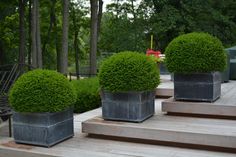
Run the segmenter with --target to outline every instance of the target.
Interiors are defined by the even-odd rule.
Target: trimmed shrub
[[[100,87],[104,90],[106,90],[112,92],[138,91],[146,91],[155,89],[159,84],[160,82],[159,69],[158,71],[156,63],[154,60],[147,56],[143,54],[135,52],[126,51],[114,55],[104,61],[101,66],[99,72],[99,79]]]
[[[73,105],[76,99],[76,95],[73,88],[65,76],[54,71],[48,70],[41,70],[37,69],[39,70],[34,70],[26,73],[21,76],[14,84],[10,92],[9,100],[11,105],[15,111],[20,112],[57,112],[62,111],[69,107]]]
[[[95,78],[88,78],[79,80],[75,80],[71,81],[72,84],[75,89],[77,94],[77,98],[76,102],[74,106],[74,112],[76,113],[80,113],[84,112],[100,107],[101,103],[101,101],[99,93],[99,85],[98,78],[94,77]]]
[[[183,35],[182,35],[172,40],[167,47],[165,51],[166,59],[166,63],[167,67],[170,72],[181,73],[205,72],[218,71],[222,71],[225,69],[226,65],[226,55],[225,55],[223,46],[220,40],[206,33],[199,33],[193,32],[195,33],[191,33]]]

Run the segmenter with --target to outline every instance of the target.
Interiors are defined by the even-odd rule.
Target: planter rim
[[[128,93],[126,94],[133,93],[140,93],[151,92],[155,91],[155,89],[151,90],[135,91],[120,91],[114,92],[106,90],[101,89],[100,92],[104,92],[113,93],[125,93],[123,94]]]
[[[220,73],[220,71],[212,71],[208,72],[190,72],[186,73],[180,72],[172,72],[175,74],[181,74],[186,75],[199,74],[207,74]]]
[[[12,113],[13,111],[13,115],[14,113],[18,113],[26,115],[33,115],[31,114],[38,115],[51,115],[64,112],[66,111],[73,110],[73,107],[68,107],[70,108],[67,108],[61,111],[57,112],[22,112],[14,111],[13,109]]]

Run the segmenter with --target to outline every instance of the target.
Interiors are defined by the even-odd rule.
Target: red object
[[[146,52],[147,57],[148,56],[152,55],[158,58],[160,57],[161,52],[159,51],[155,51],[151,49],[148,49]]]

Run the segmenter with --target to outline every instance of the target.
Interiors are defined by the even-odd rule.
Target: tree
[[[60,58],[59,56],[60,60],[58,61],[60,61],[59,66],[59,72],[61,72],[63,74],[67,74],[68,72],[67,67],[68,69],[68,37],[69,21],[69,0],[63,0],[63,14],[62,31],[63,29],[62,34],[62,49],[60,53]]]
[[[91,10],[91,29],[90,34],[91,32],[90,39],[90,75],[96,75],[97,70],[96,63],[97,44],[98,34],[98,1],[96,0],[90,0]]]
[[[19,54],[18,61],[20,64],[24,64],[25,62],[25,56],[24,54],[26,49],[25,48],[26,44],[25,46],[26,42],[25,37],[25,24],[24,20],[25,14],[25,7],[26,1],[24,0],[19,0],[19,19],[20,17],[19,24],[20,39],[19,48]]]
[[[32,66],[36,68],[42,68],[42,59],[41,42],[40,31],[40,27],[39,16],[40,18],[39,11],[39,1],[37,0],[33,0],[32,16],[32,20],[31,24],[32,28],[31,27],[32,33],[31,32],[32,36]]]

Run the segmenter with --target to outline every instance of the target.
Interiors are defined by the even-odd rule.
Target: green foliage
[[[112,92],[125,91],[137,91],[152,90],[156,88],[159,84],[160,83],[159,76],[159,72],[157,69],[157,64],[151,58],[139,53],[135,52],[133,52],[126,51],[114,55],[107,59],[103,62],[100,68],[99,75],[99,81],[100,85],[103,90],[107,90]]]
[[[14,110],[20,112],[57,112],[62,111],[69,107],[73,105],[76,99],[76,95],[74,90],[67,78],[60,74],[55,71],[45,70],[34,70],[22,75],[15,83],[10,91],[10,98],[9,96],[10,103]]]
[[[77,95],[76,104],[75,102],[74,108],[74,112],[76,113],[80,113],[88,111],[99,107],[101,103],[101,101],[99,93],[99,85],[98,78],[94,77],[96,78],[89,78],[78,80],[74,80],[71,82],[76,91]]]
[[[185,73],[200,72],[223,71],[226,65],[226,56],[224,52],[224,49],[220,40],[206,33],[191,33],[183,35],[182,35],[178,37],[171,41],[169,45],[167,47],[165,52],[166,56],[166,63],[167,67],[170,72]]]

